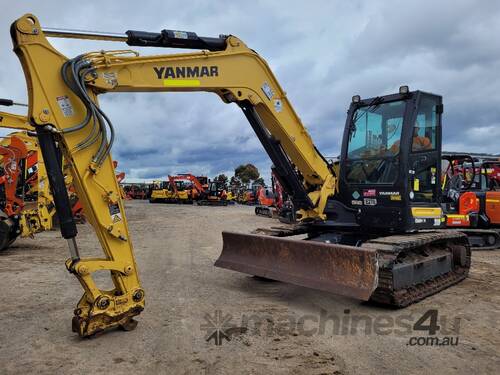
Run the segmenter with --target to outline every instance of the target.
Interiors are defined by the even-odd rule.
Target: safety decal
[[[181,31],[173,31],[174,37],[178,39],[188,39],[188,35],[187,32]]]
[[[420,189],[420,180],[417,178],[415,178],[414,181],[413,186],[414,184],[413,189],[415,191],[419,191]]]
[[[364,198],[364,205],[369,206],[373,206],[377,205],[377,199],[373,198]]]
[[[264,83],[261,88],[264,93],[269,100],[271,100],[274,95],[274,93],[272,89],[267,82],[264,82]]]
[[[103,80],[108,84],[112,86],[116,86],[117,84],[117,73],[115,72],[103,72],[102,75]]]
[[[377,192],[376,189],[367,189],[363,190],[363,197],[375,197]]]
[[[276,112],[280,113],[282,110],[282,101],[278,99],[275,99],[274,102],[274,107]]]
[[[119,205],[116,203],[114,204],[110,204],[109,206],[109,210],[111,218],[113,223],[116,223],[122,220],[122,216]]]
[[[64,95],[65,96],[60,96],[56,98],[56,99],[61,110],[65,118],[66,117],[72,117],[74,114],[74,110],[72,105],[68,96]]]

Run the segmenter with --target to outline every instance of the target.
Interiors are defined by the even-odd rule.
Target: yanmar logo
[[[213,77],[218,76],[218,66],[196,66],[192,67],[153,67],[158,79],[167,79],[190,78]]]

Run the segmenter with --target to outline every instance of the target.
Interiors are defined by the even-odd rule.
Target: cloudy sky
[[[500,153],[500,1],[408,1],[253,1],[249,2],[192,0],[183,2],[167,0],[118,1],[26,0],[9,2],[0,13],[0,97],[27,102],[24,78],[19,62],[11,50],[9,27],[12,21],[27,12],[34,13],[45,27],[69,28],[121,32],[131,29],[159,32],[162,28],[194,31],[203,36],[236,35],[267,60],[319,149],[327,156],[338,155],[347,107],[353,94],[368,97],[395,92],[401,84],[442,95],[445,103],[444,124],[444,146],[446,150]],[[213,175],[220,173],[232,174],[237,165],[250,162],[256,164],[265,176],[269,175],[270,161],[237,106],[223,104],[216,95],[205,93],[157,93],[123,94],[101,96],[101,106],[111,117],[119,135],[112,154],[128,177],[147,179],[185,172]],[[127,48],[121,43],[51,39],[52,43],[68,57],[94,50]],[[167,53],[167,50],[138,49],[141,54]]]

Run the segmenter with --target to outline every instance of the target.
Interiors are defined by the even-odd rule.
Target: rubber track
[[[399,308],[407,306],[439,292],[461,281],[467,277],[470,267],[470,247],[466,237],[463,233],[444,230],[443,231],[421,232],[411,235],[401,235],[378,238],[368,241],[361,246],[364,247],[376,248],[379,253],[380,265],[378,286],[371,298],[372,301]],[[466,257],[464,266],[454,265],[454,269],[447,273],[408,288],[398,290],[394,290],[393,286],[392,267],[394,263],[398,261],[398,256],[410,253],[418,254],[420,250],[424,247],[429,251],[429,245],[434,244],[440,244],[440,248],[454,246],[462,246],[466,247]]]
[[[481,236],[489,236],[493,235],[496,240],[495,244],[490,246],[471,246],[471,250],[475,251],[476,250],[498,250],[500,247],[500,234],[499,229],[479,229],[471,228],[473,229],[467,228],[458,228],[456,229],[449,229],[451,230],[455,230],[463,233],[469,236],[469,235],[474,236],[472,235]]]

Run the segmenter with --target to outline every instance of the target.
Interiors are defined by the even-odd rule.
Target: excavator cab
[[[467,240],[462,233],[439,230],[410,234],[420,229],[439,229],[444,227],[444,217],[441,205],[441,117],[443,110],[442,97],[419,91],[410,92],[405,85],[399,93],[362,100],[357,96],[353,97],[346,123],[338,172],[338,193],[328,198],[324,212],[327,218],[322,222],[304,222],[290,229],[260,230],[259,235],[247,235],[223,232],[224,246],[221,256],[216,262],[216,266],[259,276],[364,299],[398,307],[404,307],[464,279],[470,266],[470,253]],[[294,240],[294,235],[305,235],[306,240]]]
[[[442,220],[440,175],[441,165],[441,115],[443,111],[442,97],[419,91],[409,92],[407,86],[402,86],[398,94],[388,95],[362,100],[357,96],[353,97],[348,113],[344,134],[340,163],[339,189],[340,193],[338,201],[331,199],[327,207],[327,213],[333,225],[354,226],[372,232],[409,232],[418,229],[440,228],[443,224]]]

